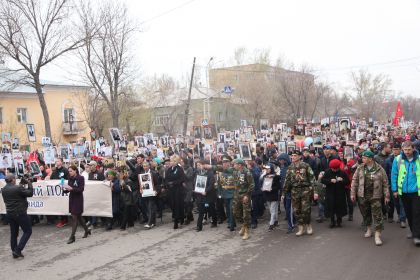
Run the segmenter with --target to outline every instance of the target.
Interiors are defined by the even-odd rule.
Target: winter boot
[[[313,234],[313,230],[311,224],[308,224],[306,227],[306,232],[308,235],[312,235]]]
[[[367,227],[367,231],[366,231],[364,236],[365,238],[369,238],[372,237],[372,231],[370,227]]]
[[[378,246],[382,245],[381,234],[381,232],[379,231],[375,231],[375,244]]]
[[[242,239],[245,240],[249,239],[250,235],[249,237],[249,227],[247,226],[245,227],[244,228],[244,233]]]
[[[302,225],[298,225],[298,232],[296,232],[296,236],[302,236],[304,232],[304,226]]]
[[[245,231],[245,227],[243,226],[242,225],[240,232],[239,230],[239,235],[243,236]]]

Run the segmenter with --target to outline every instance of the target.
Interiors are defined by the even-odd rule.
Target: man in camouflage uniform
[[[311,168],[308,164],[301,161],[301,152],[295,149],[292,153],[292,162],[287,171],[284,189],[284,193],[291,193],[292,203],[298,226],[298,231],[295,236],[302,236],[306,227],[306,233],[310,236],[313,232],[311,224],[311,205],[313,194],[313,186],[315,182],[314,174]],[[284,200],[284,194],[281,199]]]
[[[353,175],[351,187],[351,199],[354,203],[358,197],[358,203],[361,214],[362,213],[364,224],[368,227],[364,236],[368,238],[372,236],[372,215],[375,222],[375,244],[378,246],[382,245],[381,234],[384,228],[382,209],[382,200],[383,198],[386,205],[390,199],[388,180],[385,170],[379,164],[374,161],[374,153],[370,151],[365,151],[362,155],[362,164],[360,164]]]
[[[235,230],[236,225],[233,213],[233,201],[236,187],[234,175],[235,171],[231,166],[232,157],[225,155],[222,158],[222,168],[217,168],[214,170],[218,171],[218,191],[219,195],[224,201],[228,222],[228,227],[231,232]]]
[[[251,220],[251,195],[254,188],[254,180],[252,175],[250,171],[245,167],[246,163],[241,159],[236,159],[233,161],[235,172],[235,182],[237,187],[235,190],[233,205],[233,211],[235,218],[237,222],[243,221],[243,225],[239,233],[239,234],[243,236],[242,239],[245,240],[249,239],[249,228]]]

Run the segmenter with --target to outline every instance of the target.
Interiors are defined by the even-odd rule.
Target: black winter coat
[[[330,217],[335,214],[338,217],[342,217],[347,215],[347,206],[345,190],[345,186],[349,184],[349,179],[346,173],[341,170],[335,172],[330,169],[328,169],[325,173],[321,181],[326,186],[325,209],[325,217]],[[343,181],[332,183],[331,180],[339,177],[343,178]]]
[[[215,177],[213,171],[207,171],[202,173],[201,174],[199,170],[197,175],[206,176],[207,176],[206,188],[205,189],[206,195],[203,195],[199,193],[196,193],[196,198],[197,204],[202,203],[215,203],[217,199],[217,191],[215,185]]]

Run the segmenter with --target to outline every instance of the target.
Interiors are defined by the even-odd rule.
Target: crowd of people
[[[59,157],[52,169],[43,163],[39,154],[41,173],[39,180],[63,179],[68,181],[65,191],[70,193],[69,210],[72,220],[72,230],[68,245],[76,241],[75,234],[79,223],[84,229],[83,239],[92,234],[92,229],[103,227],[107,230],[112,230],[116,227],[125,230],[137,221],[149,230],[155,228],[158,220],[170,209],[173,226],[175,230],[196,220],[196,232],[202,231],[207,223],[213,228],[226,222],[229,231],[238,230],[244,241],[250,238],[251,230],[258,227],[267,208],[269,212],[268,231],[272,231],[279,226],[279,213],[283,207],[287,224],[287,234],[294,233],[298,236],[315,234],[310,213],[315,206],[317,210],[316,223],[322,223],[329,218],[329,228],[342,227],[346,216],[348,222],[353,221],[354,205],[358,206],[363,219],[364,237],[368,238],[374,236],[375,245],[382,245],[381,235],[386,221],[393,224],[395,209],[400,228],[404,228],[409,225],[411,238],[416,246],[420,246],[420,168],[418,131],[413,130],[409,136],[371,134],[357,143],[351,156],[344,156],[346,141],[323,145],[321,150],[311,144],[301,149],[294,149],[281,153],[274,142],[258,143],[250,161],[240,158],[238,148],[230,145],[224,154],[200,152],[185,148],[175,152],[170,148],[166,157],[158,157],[156,147],[152,147],[146,152],[127,158],[124,165],[107,164],[103,158],[95,156],[78,164],[65,164]],[[31,226],[43,221],[61,228],[69,223],[68,216],[30,216],[26,221],[27,207],[26,197],[31,196],[31,184],[16,186],[16,178],[11,171],[7,176],[5,170],[0,170],[0,177],[7,180],[2,192],[8,215],[2,215],[3,224],[10,224],[12,237],[11,248],[15,258],[23,257],[22,251],[31,234]],[[112,194],[112,218],[96,217],[83,217],[83,189],[87,180],[108,181]],[[152,183],[146,187],[139,178],[148,173]],[[25,233],[18,244],[17,237],[20,225]],[[153,188],[153,196],[142,196],[148,187]],[[196,191],[197,179],[202,183],[203,191]]]

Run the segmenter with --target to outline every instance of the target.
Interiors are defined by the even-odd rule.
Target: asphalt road
[[[355,212],[355,222],[345,222],[343,228],[329,229],[327,223],[319,224],[314,222],[314,236],[296,237],[292,234],[286,234],[286,227],[283,213],[280,225],[272,232],[267,231],[268,212],[258,228],[251,231],[251,238],[247,241],[242,241],[237,232],[232,233],[227,230],[225,223],[214,229],[206,225],[203,231],[198,233],[194,230],[195,223],[174,231],[170,222],[170,214],[166,213],[164,222],[151,230],[146,230],[138,224],[124,232],[117,229],[107,232],[102,228],[95,229],[90,237],[82,239],[83,231],[80,227],[74,244],[69,245],[65,244],[71,231],[69,225],[61,229],[43,224],[34,226],[32,236],[24,252],[25,259],[13,260],[9,247],[9,227],[0,225],[0,279],[133,279],[333,279],[420,279],[420,248],[415,247],[410,240],[406,239],[407,229],[402,229],[395,223],[386,223],[383,238],[384,245],[380,247],[375,246],[373,238],[364,239],[359,211],[356,207]]]

